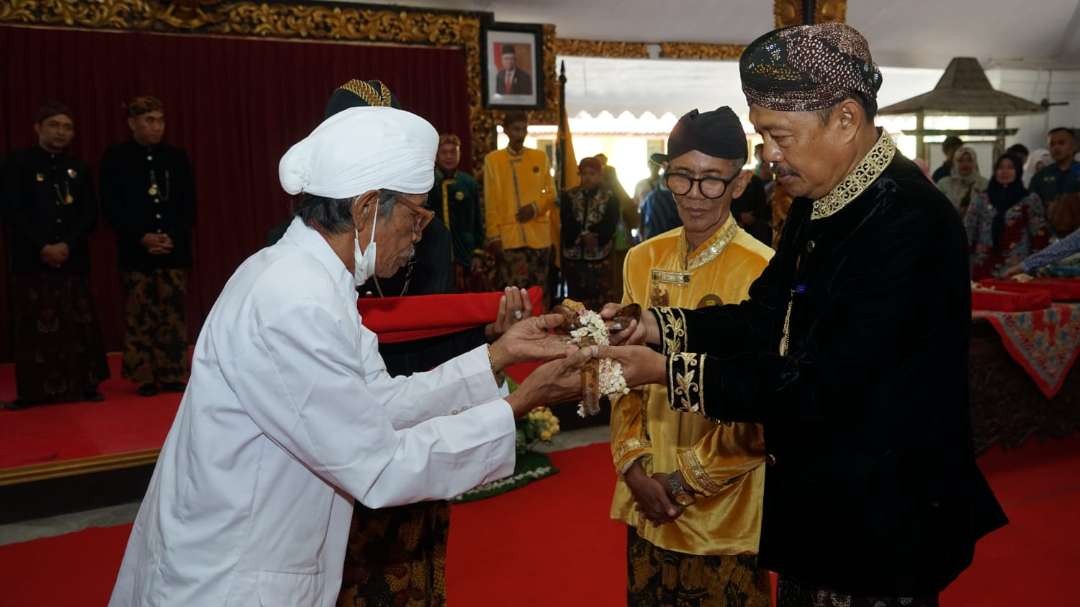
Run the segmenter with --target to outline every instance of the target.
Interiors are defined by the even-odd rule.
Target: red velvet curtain
[[[240,262],[265,245],[268,229],[287,218],[289,200],[278,184],[277,167],[281,153],[320,122],[325,104],[334,88],[351,78],[384,80],[406,108],[428,119],[441,132],[453,132],[462,138],[462,168],[471,169],[465,59],[463,50],[334,43],[299,42],[137,33],[118,33],[0,27],[0,131],[0,151],[37,144],[32,126],[38,106],[46,99],[57,99],[72,107],[77,134],[71,151],[96,169],[105,146],[129,136],[121,103],[137,94],[151,94],[163,99],[167,118],[166,141],[185,148],[193,161],[198,193],[195,263],[189,283],[188,318],[193,338],[223,285]],[[116,269],[114,235],[101,223],[92,239],[93,292],[109,351],[121,347],[123,298]],[[10,300],[0,296],[0,360],[11,360]],[[7,293],[8,264],[4,245],[0,267],[0,289]]]

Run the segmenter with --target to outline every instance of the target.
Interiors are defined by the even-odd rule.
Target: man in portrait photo
[[[518,66],[517,56],[514,44],[501,44],[500,59],[502,68],[496,75],[496,93],[500,95],[533,95],[532,76]]]

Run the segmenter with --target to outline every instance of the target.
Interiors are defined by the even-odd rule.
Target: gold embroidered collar
[[[822,198],[813,202],[811,219],[815,220],[828,217],[840,211],[867,189],[873,182],[877,180],[896,155],[896,147],[890,136],[882,129],[881,134],[873,147],[851,173]]]
[[[690,272],[705,265],[717,257],[735,237],[738,231],[738,225],[730,214],[725,223],[708,240],[693,251],[686,251],[686,271]],[[683,238],[683,246],[688,246],[684,231]]]

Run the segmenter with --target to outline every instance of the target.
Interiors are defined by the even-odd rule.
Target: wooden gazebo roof
[[[879,113],[885,115],[917,114],[922,113],[929,115],[1004,116],[1010,115],[1040,113],[1047,111],[1042,105],[994,89],[976,58],[958,57],[952,59],[938,83],[932,91],[880,109]]]

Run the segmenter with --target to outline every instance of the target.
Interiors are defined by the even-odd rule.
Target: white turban
[[[336,199],[350,198],[373,190],[388,189],[410,194],[428,193],[434,182],[434,164],[438,143],[438,134],[432,125],[418,115],[388,107],[355,107],[340,112],[326,119],[309,135],[288,150],[279,162],[279,179],[284,190],[290,194],[306,193]]]

